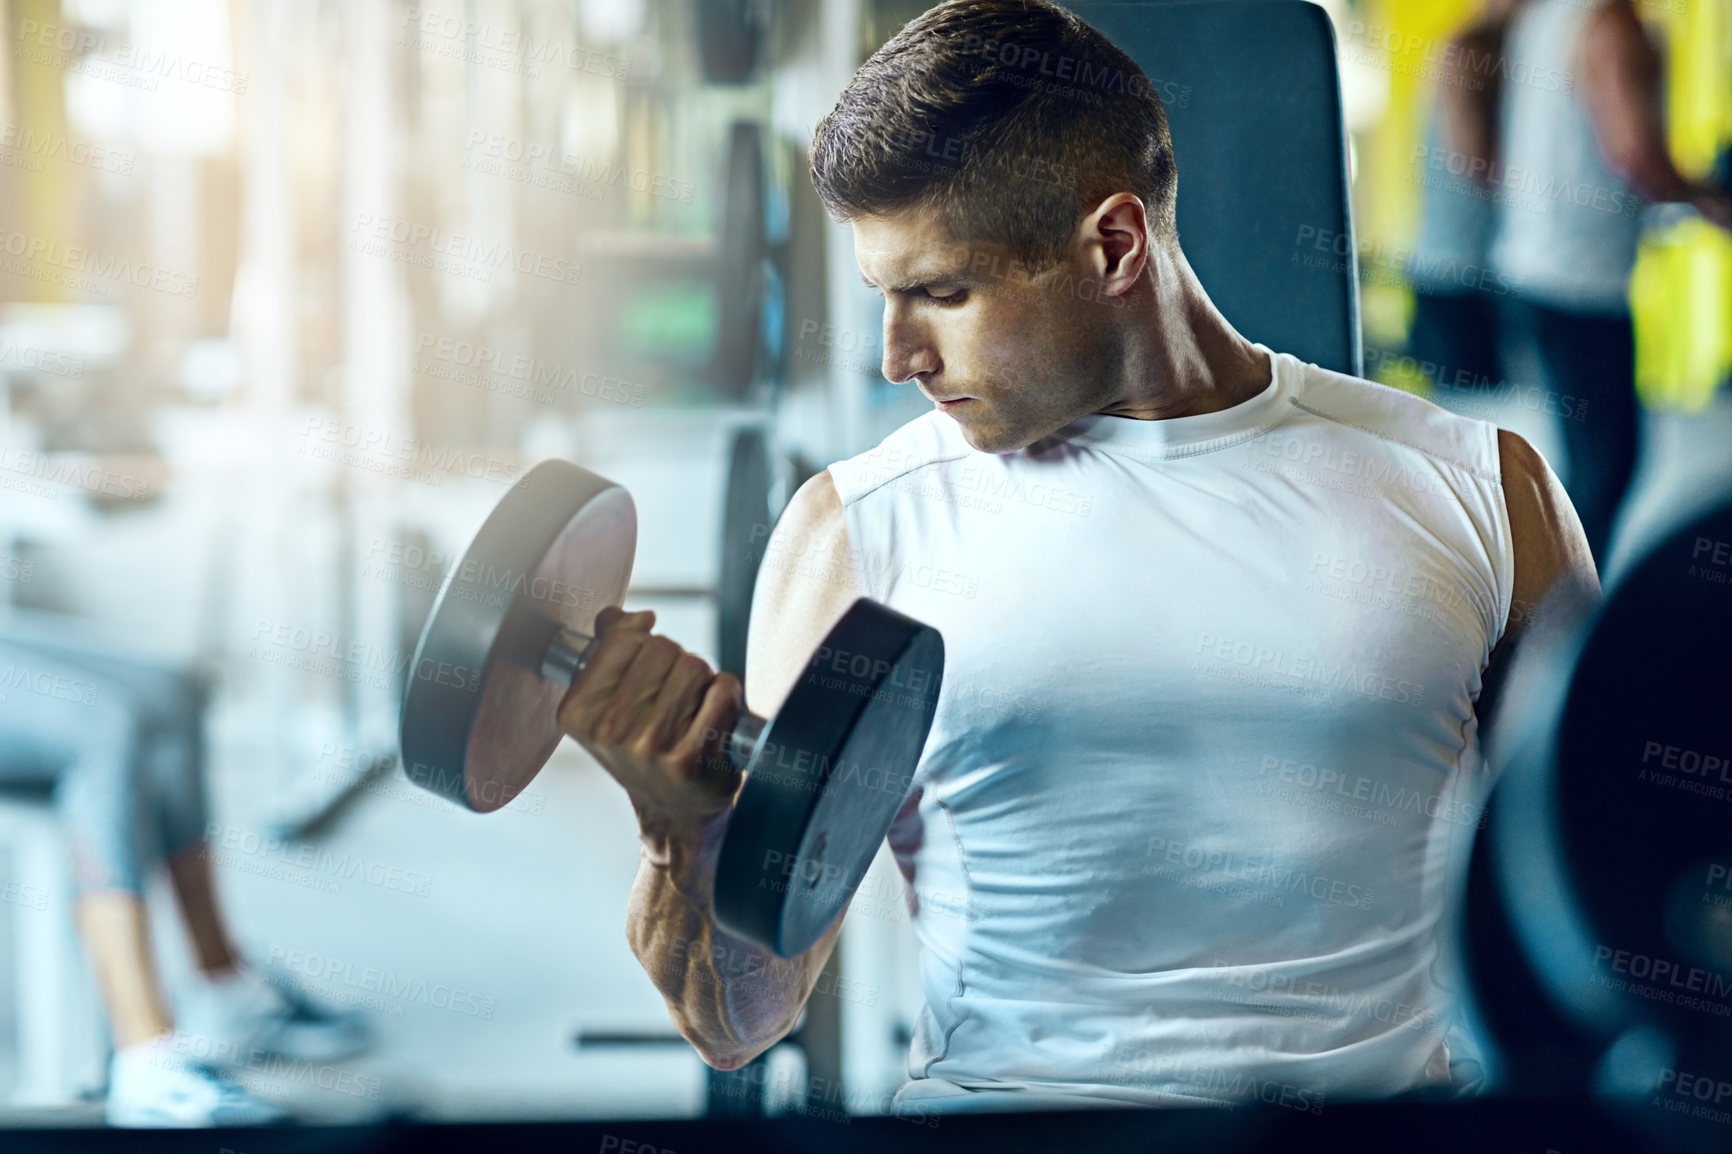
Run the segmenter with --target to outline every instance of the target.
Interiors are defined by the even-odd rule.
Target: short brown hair
[[[1048,268],[1064,256],[1081,214],[1118,190],[1140,196],[1157,239],[1175,240],[1176,168],[1164,105],[1138,64],[1089,24],[1049,0],[948,0],[909,22],[860,68],[814,133],[810,166],[813,183],[830,215],[839,221],[935,207],[952,235],[961,240],[1004,244],[1031,269]]]

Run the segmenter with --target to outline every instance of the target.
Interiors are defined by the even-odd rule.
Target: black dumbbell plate
[[[591,635],[600,608],[621,603],[630,577],[636,545],[636,510],[626,490],[569,462],[549,459],[525,472],[492,512],[441,586],[407,673],[400,732],[404,768],[409,779],[478,813],[499,809],[520,794],[547,761],[562,738],[555,715],[565,687],[540,675],[540,660],[553,631],[562,626]]]
[[[714,912],[723,928],[790,958],[814,944],[851,899],[907,795],[935,715],[945,654],[939,632],[876,602],[860,598],[832,630],[771,722],[750,766],[718,858]]]

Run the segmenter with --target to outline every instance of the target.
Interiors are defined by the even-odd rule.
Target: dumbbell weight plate
[[[718,858],[714,898],[716,920],[725,929],[791,958],[809,948],[847,906],[911,789],[911,779],[933,721],[942,679],[944,648],[939,632],[874,601],[859,599],[833,628],[773,719],[749,767]]]
[[[478,813],[495,811],[519,795],[552,754],[562,737],[555,715],[565,687],[540,676],[546,620],[589,635],[600,608],[622,603],[635,555],[636,510],[628,491],[568,462],[549,459],[526,472],[492,511],[465,553],[446,576],[424,628],[407,675],[400,736],[405,773],[413,781]]]

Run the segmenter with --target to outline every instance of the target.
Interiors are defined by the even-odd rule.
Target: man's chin
[[[1029,443],[1029,438],[1018,436],[1012,431],[993,424],[958,418],[955,413],[944,413],[956,422],[965,440],[975,451],[998,454],[1015,451]]]

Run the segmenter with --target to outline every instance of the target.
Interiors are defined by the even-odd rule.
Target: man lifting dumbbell
[[[1561,586],[1597,594],[1597,578],[1575,514],[1546,463],[1520,437],[1247,341],[1215,309],[1184,258],[1174,226],[1175,167],[1163,105],[1136,65],[1086,24],[1040,0],[956,0],[916,18],[863,66],[814,134],[811,176],[832,217],[852,223],[861,274],[885,296],[883,372],[916,383],[938,408],[802,486],[774,531],[755,595],[745,687],[652,632],[654,614],[602,610],[591,660],[559,705],[558,720],[632,795],[646,849],[629,908],[627,936],[683,1033],[713,1067],[738,1068],[791,1029],[837,939],[839,916],[812,947],[785,962],[718,927],[708,898],[739,775],[718,753],[735,710],[769,711],[802,682],[826,630],[863,594],[940,629],[947,678],[914,786],[889,835],[908,886],[926,996],[898,1109],[931,1110],[1074,1104],[1284,1101],[1471,1089],[1445,954],[1460,851],[1486,787],[1477,736],[1481,692],[1507,659],[1532,608]],[[958,141],[953,167],[909,164],[899,145]],[[908,577],[919,565],[970,575],[972,596]],[[1017,179],[1017,156],[1076,181]],[[1055,60],[1069,85],[1041,82]],[[1036,717],[1005,701],[1039,701]]]

